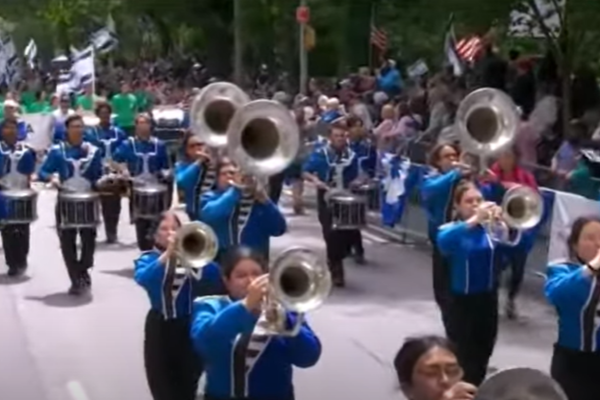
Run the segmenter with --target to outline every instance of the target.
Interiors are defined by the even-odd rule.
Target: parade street
[[[69,282],[59,248],[54,225],[54,191],[41,191],[39,201],[39,219],[32,227],[32,241],[27,278],[16,282],[3,275],[0,279],[0,399],[8,400],[150,400],[144,373],[142,351],[144,321],[149,305],[146,293],[132,281],[133,260],[138,254],[126,207],[121,215],[120,234],[121,245],[105,246],[103,230],[100,226],[93,279],[93,298],[89,302],[66,296]],[[318,365],[308,370],[297,370],[295,383],[298,400],[376,400],[401,399],[392,366],[393,357],[407,335],[442,332],[439,316],[431,295],[431,260],[426,250],[400,246],[369,230],[364,236],[368,265],[358,266],[349,260],[346,264],[347,288],[335,291],[323,307],[307,317],[323,344],[323,354]],[[492,361],[492,367],[528,366],[547,370],[556,329],[554,314],[537,293],[521,296],[522,319],[518,322],[502,320],[498,342]],[[288,207],[283,207],[288,219],[289,234],[272,241],[273,253],[293,245],[306,246],[322,253],[324,245],[314,211],[309,210],[308,216],[294,217]]]

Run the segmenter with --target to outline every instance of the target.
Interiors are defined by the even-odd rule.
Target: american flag
[[[371,25],[370,41],[371,45],[383,52],[387,49],[388,41],[387,34],[384,30],[378,29],[375,25]]]
[[[480,37],[475,36],[468,38],[464,38],[456,43],[456,51],[459,57],[463,60],[469,62],[473,61],[474,59],[481,50],[483,46],[483,43]]]

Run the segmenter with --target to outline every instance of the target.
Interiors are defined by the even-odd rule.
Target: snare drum
[[[352,193],[354,193],[365,198],[367,209],[376,211],[380,209],[380,203],[381,199],[380,194],[380,180],[374,179],[356,188],[352,188]]]
[[[331,215],[332,229],[337,230],[350,230],[359,229],[366,225],[366,201],[364,197],[350,193],[337,193],[331,195],[328,200],[328,207]]]
[[[37,219],[37,192],[31,189],[18,189],[14,190],[8,190],[2,191],[2,196],[5,204],[6,216],[4,223],[9,225],[16,224],[29,224],[33,222]]]
[[[131,202],[132,200],[133,219],[155,219],[164,211],[168,209],[168,204],[167,187],[159,184],[146,184],[148,185],[133,186]]]
[[[59,192],[58,198],[59,226],[60,229],[69,229],[94,228],[100,223],[99,208],[99,194],[92,192]]]

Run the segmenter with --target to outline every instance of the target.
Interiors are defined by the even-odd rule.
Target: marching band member
[[[377,153],[376,149],[371,142],[366,136],[366,132],[363,126],[363,121],[357,116],[351,115],[346,120],[348,131],[349,147],[355,154],[358,160],[359,174],[363,179],[370,180],[375,177],[377,162]],[[365,262],[361,231],[357,229],[349,232],[351,236],[352,245],[351,247],[355,260],[359,264],[364,264]]]
[[[216,180],[216,173],[211,156],[206,147],[193,133],[188,131],[182,140],[181,160],[176,163],[175,168],[175,177],[178,190],[184,194],[180,201],[185,201],[186,209],[190,220],[196,220],[200,217],[197,211],[201,194],[212,189]]]
[[[103,178],[106,178],[108,173],[114,169],[110,164],[112,161],[112,155],[126,138],[125,134],[122,130],[111,123],[112,107],[107,102],[98,102],[95,108],[95,112],[99,119],[99,124],[88,129],[85,134],[85,140],[97,147],[103,160],[104,164]],[[121,211],[121,198],[123,194],[123,184],[120,187],[106,188],[106,191],[101,192],[101,206],[107,243],[116,243],[118,239],[117,233],[119,220]],[[97,184],[102,187],[102,178]],[[124,184],[126,182],[122,181],[120,183]]]
[[[229,246],[242,244],[262,253],[264,257],[268,258],[269,241],[271,237],[277,237],[283,235],[287,228],[286,220],[275,203],[271,201],[263,188],[250,178],[242,175],[236,165],[230,159],[222,158],[216,168],[217,174],[216,188],[203,194],[200,203],[200,220],[211,226],[219,238],[220,254],[217,258],[219,260]]]
[[[449,269],[451,298],[446,310],[446,328],[447,336],[457,347],[457,353],[460,364],[465,372],[465,380],[478,386],[485,377],[489,360],[494,348],[498,327],[498,286],[497,261],[504,247],[512,245],[508,240],[491,237],[496,234],[496,229],[490,229],[501,217],[501,208],[492,202],[485,202],[482,192],[471,182],[465,182],[455,188],[452,199],[457,220],[440,226],[437,238],[437,243],[440,253],[447,258]],[[518,243],[521,234],[517,231],[514,243]],[[507,229],[503,233],[513,233]]]
[[[82,117],[78,115],[71,115],[66,120],[67,136],[65,142],[53,146],[39,171],[38,176],[41,181],[50,183],[59,188],[71,178],[77,177],[74,159],[82,163],[79,170],[80,178],[85,180],[92,189],[102,174],[102,167],[100,154],[92,144],[83,141],[84,123]],[[66,265],[72,285],[68,294],[79,295],[88,291],[91,286],[91,278],[87,270],[93,267],[97,232],[95,228],[78,228],[58,229],[62,255]],[[56,226],[60,227],[61,216],[57,205],[56,212]],[[81,241],[81,255],[77,257],[77,238],[79,234]]]
[[[313,152],[303,167],[303,175],[305,179],[313,183],[317,189],[317,205],[319,218],[326,247],[328,262],[334,284],[342,288],[345,284],[343,260],[348,253],[352,236],[345,230],[334,230],[331,226],[331,214],[324,196],[331,189],[347,189],[355,184],[359,174],[358,161],[354,153],[348,146],[346,135],[346,126],[344,120],[338,120],[331,125],[328,145],[317,149]],[[337,187],[337,180],[341,180],[343,188]],[[341,179],[336,176],[341,173]]]
[[[169,177],[169,165],[167,149],[165,143],[158,139],[152,136],[152,119],[147,113],[140,113],[135,120],[135,137],[130,137],[119,146],[114,155],[113,160],[118,163],[122,163],[126,164],[126,169],[133,179],[137,179],[141,181],[154,180],[163,181]],[[134,222],[136,229],[136,234],[139,250],[150,250],[153,246],[150,236],[152,226],[155,221],[144,219],[136,219]],[[132,205],[130,201],[130,210]]]
[[[407,399],[414,400],[472,400],[478,388],[462,380],[464,373],[458,361],[455,348],[448,339],[438,336],[421,336],[419,337],[407,338],[396,355],[393,363],[400,386]]]
[[[146,318],[145,328],[144,357],[147,379],[153,399],[158,400],[174,399],[181,400],[195,400],[197,383],[202,370],[200,360],[195,356],[189,334],[193,297],[193,288],[199,278],[209,284],[219,285],[221,281],[219,269],[213,262],[200,270],[181,268],[177,259],[175,237],[177,229],[181,228],[181,222],[174,212],[167,211],[160,216],[154,238],[154,249],[142,253],[135,262],[134,280],[147,291],[151,306]]]
[[[243,399],[252,400],[267,399],[294,400],[293,367],[308,368],[317,364],[321,354],[321,343],[307,323],[303,322],[298,335],[291,337],[265,335],[262,309],[268,287],[267,263],[260,253],[245,247],[233,247],[224,258],[220,268],[229,295],[199,298],[195,301],[192,320],[191,336],[194,347],[205,363],[206,373],[206,381],[205,400],[224,400]],[[287,312],[286,317],[289,326],[296,322],[296,314]]]
[[[30,181],[31,175],[35,172],[36,162],[36,154],[34,150],[17,141],[18,135],[17,121],[8,119],[2,122],[2,141],[0,145],[0,164],[2,167],[0,174],[0,178],[8,178],[14,173],[18,178],[17,182],[5,181],[0,179],[3,189],[20,189],[30,187]],[[23,274],[27,267],[27,259],[30,247],[30,224],[7,224],[2,227],[1,232],[6,264],[8,268],[8,276],[19,276]],[[13,166],[13,156],[16,162]]]
[[[554,347],[551,366],[551,375],[562,387],[569,400],[595,400],[600,398],[600,384],[597,371],[600,371],[600,332],[598,328],[598,311],[600,307],[600,284],[599,280],[600,262],[600,217],[581,217],[574,221],[567,242],[569,260],[552,263],[548,266],[545,293],[548,300],[556,309],[558,316],[558,340]]]

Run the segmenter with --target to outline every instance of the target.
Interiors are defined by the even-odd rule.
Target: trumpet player
[[[175,213],[167,211],[160,216],[154,236],[154,249],[143,252],[134,262],[134,280],[147,292],[150,302],[150,309],[147,315],[145,326],[144,359],[147,381],[154,400],[166,400],[170,399],[187,400],[195,399],[197,383],[202,370],[201,361],[195,356],[189,334],[193,295],[193,287],[199,279],[208,284],[218,285],[220,281],[220,273],[218,267],[212,263],[199,270],[185,269],[180,264],[177,253],[176,232],[183,225]]]
[[[100,155],[91,144],[83,141],[84,122],[80,115],[70,115],[65,122],[67,133],[66,141],[51,148],[38,173],[39,179],[60,189],[63,184],[76,180],[77,192],[82,180],[85,187],[80,191],[87,191],[94,188],[102,173],[102,167]],[[96,227],[59,229],[58,233],[62,254],[71,282],[69,294],[78,295],[85,293],[91,288],[91,279],[88,270],[93,267],[97,232]],[[56,213],[56,226],[60,227],[62,218],[57,202]],[[81,253],[79,258],[77,252],[77,236],[81,237]],[[76,168],[77,163],[83,163],[79,166]]]
[[[228,400],[239,399],[256,400],[267,399],[294,400],[293,367],[308,368],[317,364],[321,354],[321,345],[318,338],[307,323],[303,322],[297,335],[291,337],[266,335],[263,326],[264,319],[263,306],[269,287],[267,271],[268,265],[260,253],[246,247],[233,247],[226,254],[221,265],[221,271],[228,295],[200,298],[195,301],[192,319],[191,336],[194,347],[205,363],[206,377],[205,400]],[[297,315],[289,312],[284,315],[288,326],[296,323]]]
[[[502,209],[493,202],[485,202],[482,192],[472,182],[466,182],[459,185],[454,191],[452,200],[456,217],[455,221],[440,226],[437,236],[437,244],[441,253],[449,264],[450,288],[450,300],[446,307],[445,323],[447,336],[456,346],[458,359],[465,372],[465,381],[478,386],[485,377],[489,360],[494,349],[498,326],[498,281],[496,261],[506,246],[517,241],[508,242],[509,231],[507,225],[501,225]],[[502,228],[503,232],[498,232],[498,228]]]
[[[245,245],[263,254],[267,259],[270,238],[283,235],[287,228],[286,220],[276,204],[272,202],[263,187],[259,185],[253,178],[243,175],[232,161],[226,158],[222,158],[216,168],[217,174],[216,188],[203,194],[200,203],[200,220],[209,225],[216,233],[219,241],[220,253],[217,259],[231,246],[240,244]]]
[[[356,184],[359,173],[358,162],[353,151],[349,148],[346,136],[346,128],[345,121],[339,120],[331,125],[328,144],[315,150],[303,166],[303,175],[304,179],[314,184],[317,189],[317,200],[318,216],[326,246],[327,258],[333,281],[336,286],[341,287],[345,285],[343,260],[347,255],[353,243],[353,234],[346,230],[333,230],[331,224],[331,214],[326,201],[326,193],[331,189],[347,189]],[[342,174],[341,179],[336,178],[337,170]],[[336,182],[341,180],[342,187],[336,187]]]
[[[185,203],[188,216],[193,221],[199,218],[198,208],[201,194],[212,189],[216,181],[215,163],[210,153],[205,145],[200,141],[198,137],[190,132],[187,132],[183,139],[181,153],[181,159],[175,164],[175,179],[178,190],[184,194],[182,199]]]
[[[144,182],[150,180],[163,181],[168,181],[171,175],[167,150],[165,143],[157,138],[152,136],[152,120],[149,114],[141,113],[135,118],[135,136],[129,138],[118,147],[114,155],[113,159],[116,163],[123,164],[123,170],[126,170],[133,180],[138,180]],[[152,231],[153,221],[148,219],[136,219],[134,222],[136,229],[136,236],[140,250],[148,250],[152,248],[152,241],[151,237]],[[130,201],[130,213],[133,206]]]
[[[600,382],[597,375],[600,370],[600,332],[598,323],[600,304],[600,218],[594,217],[581,217],[574,221],[566,244],[568,252],[568,259],[549,263],[547,270],[547,278],[545,286],[545,295],[550,304],[555,307],[558,315],[558,338],[553,350],[551,365],[551,375],[561,386],[569,400],[594,400],[600,398]]]
[[[111,104],[104,102],[99,102],[95,108],[95,112],[99,120],[99,124],[95,126],[88,128],[84,136],[86,141],[97,147],[101,157],[105,164],[103,173],[103,177],[108,182],[110,174],[114,175],[117,171],[109,164],[112,163],[112,156],[120,145],[126,140],[126,135],[121,129],[113,125],[111,121],[112,109]],[[107,243],[116,243],[118,234],[118,226],[121,210],[121,198],[126,192],[125,180],[117,182],[112,182],[111,186],[103,186],[101,201],[101,206]],[[100,186],[102,182],[102,178],[98,185]]]
[[[31,175],[35,172],[36,162],[36,152],[18,140],[18,128],[16,120],[3,120],[2,127],[2,141],[0,145],[0,180],[3,184],[1,190],[30,188]],[[30,224],[8,224],[3,226],[1,232],[6,264],[9,276],[21,276],[27,268],[27,262],[30,246]],[[11,182],[8,175],[15,173],[18,177],[17,182]],[[13,155],[19,155],[15,159],[17,165],[13,165]]]

